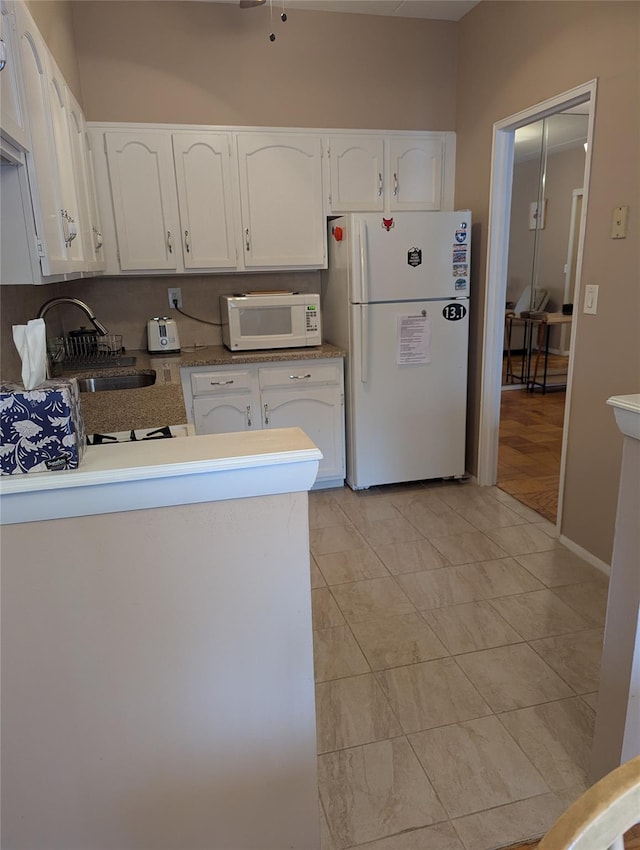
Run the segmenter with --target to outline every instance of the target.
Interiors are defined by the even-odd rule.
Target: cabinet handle
[[[97,252],[102,248],[103,244],[103,237],[101,232],[97,230],[94,225],[92,229],[94,236],[94,250]]]
[[[251,406],[247,405],[246,409],[247,425],[250,429],[252,427],[251,410]]]
[[[170,230],[168,231],[167,232],[167,244],[168,250],[170,254],[173,253],[173,248],[172,235]]]
[[[250,236],[248,227],[245,231],[245,237],[246,251],[249,252],[250,250]]]
[[[379,172],[378,177],[378,197],[382,196],[383,190],[383,182],[382,173]]]
[[[290,374],[289,379],[294,380],[300,380],[307,379],[311,378],[311,374],[309,373],[305,375],[291,375]]]
[[[77,228],[74,220],[71,216],[67,216],[69,224],[69,246],[73,240],[77,237]]]
[[[266,402],[264,405],[264,421],[265,425],[269,425],[269,412],[268,405]]]
[[[62,219],[63,236],[65,247],[69,247],[70,242],[69,239],[68,216],[65,210],[60,210],[60,214]]]
[[[190,244],[189,231],[185,229],[184,238],[185,244],[185,248],[187,253],[190,253]]]
[[[65,246],[68,248],[77,235],[77,230],[74,219],[70,216],[66,210],[61,210],[60,212],[63,224],[63,234]]]
[[[394,184],[393,195],[396,196],[398,195],[398,180],[397,173],[394,172]]]
[[[229,385],[234,383],[233,379],[229,380],[223,381],[211,381],[210,384],[212,386],[216,386]]]

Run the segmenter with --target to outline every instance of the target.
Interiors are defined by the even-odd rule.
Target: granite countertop
[[[233,353],[222,345],[183,349],[181,353],[170,355],[151,355],[143,350],[127,351],[127,356],[136,356],[135,366],[92,367],[85,370],[66,370],[62,377],[85,377],[91,375],[125,375],[153,369],[156,373],[156,383],[149,387],[135,389],[117,390],[81,394],[82,412],[87,433],[120,431],[160,427],[185,423],[187,419],[180,380],[180,368],[282,362],[297,360],[326,359],[346,356],[345,350],[327,343],[317,347],[301,349],[276,349]]]

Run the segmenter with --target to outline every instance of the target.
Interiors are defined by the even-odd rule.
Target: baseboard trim
[[[559,541],[568,549],[608,577],[610,577],[611,571],[611,566],[607,564],[570,539],[566,535],[560,534]]]

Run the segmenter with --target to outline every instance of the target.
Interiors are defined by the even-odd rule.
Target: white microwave
[[[220,297],[222,332],[223,343],[232,351],[301,347],[321,345],[321,331],[320,299],[318,294],[290,293],[256,293]]]

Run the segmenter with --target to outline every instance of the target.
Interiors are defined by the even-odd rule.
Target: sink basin
[[[134,374],[109,376],[104,375],[82,378],[77,379],[80,392],[94,392],[116,390],[132,389],[145,387],[153,385],[156,379],[156,371],[149,371],[147,372]]]

